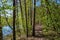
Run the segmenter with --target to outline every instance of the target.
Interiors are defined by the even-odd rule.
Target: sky
[[[36,4],[36,6],[40,6],[42,4],[40,2],[42,1],[37,1]]]
[[[60,0],[58,0],[57,3],[60,4]]]
[[[11,34],[12,32],[11,28],[9,26],[5,26],[2,28],[3,36],[5,36]]]

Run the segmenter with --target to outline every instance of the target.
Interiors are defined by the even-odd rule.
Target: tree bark
[[[28,26],[27,23],[28,25],[27,20],[27,9],[26,4],[27,6],[26,1],[27,0],[24,0],[25,8],[25,12],[26,24],[26,31],[27,33],[26,34],[28,38]]]
[[[36,8],[36,0],[34,0],[34,10],[33,21],[33,31],[32,36],[35,36],[35,20]]]
[[[16,12],[15,5],[16,7],[15,2],[15,0],[13,0],[13,8],[14,6],[13,13],[13,40],[16,40],[16,37],[15,26],[16,28],[15,24]]]
[[[0,40],[2,40],[3,36],[2,38],[2,30],[1,19],[1,13],[0,15]]]

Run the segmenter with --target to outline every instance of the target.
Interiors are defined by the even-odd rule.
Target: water
[[[2,29],[3,36],[4,36],[8,35],[12,33],[12,29],[8,26],[4,26]]]

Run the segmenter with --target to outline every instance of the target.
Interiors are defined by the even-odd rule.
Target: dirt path
[[[28,37],[28,40],[47,40],[45,38],[41,38],[35,37]]]
[[[27,38],[25,37],[18,40],[46,40],[46,38],[45,38],[41,37],[43,38],[33,37],[29,37]]]

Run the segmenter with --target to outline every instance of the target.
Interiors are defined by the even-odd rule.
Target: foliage
[[[45,6],[41,6],[36,8],[37,10],[36,12],[37,14],[36,14],[36,22],[40,21],[41,24],[42,24],[43,27],[43,33],[46,37],[50,38],[50,40],[59,40],[59,38],[58,38],[60,34],[59,33],[60,33],[60,21],[59,21],[60,20],[60,16],[59,15],[60,15],[60,11],[59,10],[60,10],[60,5],[56,4],[55,2],[51,2],[47,5],[46,3],[44,4]],[[47,13],[47,11],[49,12]],[[50,4],[51,3],[51,4]],[[57,37],[56,37],[57,36]],[[56,39],[55,39],[56,38]]]
[[[60,5],[58,4],[55,1],[52,1],[50,0],[46,2],[46,0],[41,0],[41,5],[40,6],[36,6],[36,17],[35,16],[36,20],[35,20],[36,23],[40,23],[42,26],[43,30],[42,30],[43,31],[43,35],[44,35],[51,40],[60,40],[60,38],[59,38],[60,36],[59,35],[60,35]],[[20,2],[17,3],[19,5],[16,5],[16,7],[13,7],[10,5],[7,4],[7,1],[5,0],[2,2],[2,7],[0,7],[0,9],[2,14],[1,14],[2,16],[1,16],[1,20],[2,20],[2,26],[5,26],[8,25],[9,22],[9,25],[11,25],[11,28],[13,23],[12,22],[13,22],[13,16],[12,16],[13,12],[10,14],[10,16],[7,16],[7,14],[9,14],[8,12],[6,12],[6,10],[12,10],[13,11],[14,8],[18,9],[18,13],[16,9],[16,33],[20,35],[26,34],[26,22],[27,22],[27,26],[28,26],[28,31],[30,35],[31,32],[32,31],[31,18],[32,15],[31,14],[33,14],[33,12],[34,10],[33,10],[33,3],[32,3],[32,0],[28,0],[26,1],[26,11],[27,11],[27,13],[25,13],[25,4],[24,4],[24,0],[21,0],[21,5],[20,5]],[[27,21],[26,21],[26,17],[25,16],[27,16]],[[21,12],[21,7],[22,7],[22,12]],[[6,18],[9,19],[6,21]],[[39,1],[39,0],[36,1]],[[27,14],[25,15],[25,14]],[[8,21],[8,23],[7,22]],[[11,2],[12,2],[12,1]],[[32,9],[32,10],[31,10]],[[6,16],[7,16],[7,17]],[[19,31],[18,31],[19,30]],[[21,32],[21,33],[20,33]]]

